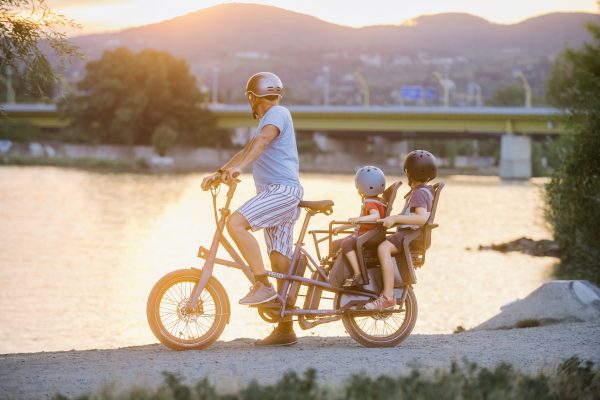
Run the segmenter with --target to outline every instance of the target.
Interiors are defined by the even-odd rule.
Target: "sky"
[[[268,0],[240,1],[196,0],[46,0],[47,4],[55,11],[63,14],[81,24],[83,28],[78,34],[116,30],[158,22],[169,19],[208,7],[226,3],[256,3],[270,5],[314,16],[323,20],[343,25],[358,27],[371,25],[392,24],[401,24],[417,16],[448,12],[463,12],[480,16],[492,22],[506,24],[516,23],[531,17],[552,12],[598,12],[597,0],[416,0]]]

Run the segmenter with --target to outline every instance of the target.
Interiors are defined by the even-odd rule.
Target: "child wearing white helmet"
[[[341,231],[350,228],[359,223],[361,224],[359,229],[353,234],[343,239],[336,240],[333,245],[335,247],[341,247],[342,252],[349,262],[353,270],[353,277],[348,279],[341,285],[344,287],[351,287],[363,284],[360,272],[355,248],[358,237],[377,226],[363,223],[374,222],[385,216],[386,210],[386,205],[379,196],[385,191],[385,175],[379,168],[372,166],[366,166],[359,169],[355,176],[355,185],[362,199],[361,213],[359,217],[349,219],[350,224],[342,225],[333,229],[333,234],[336,235]]]

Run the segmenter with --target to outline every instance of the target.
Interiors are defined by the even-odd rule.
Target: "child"
[[[338,226],[332,230],[334,235],[359,223],[370,222],[374,222],[385,216],[386,208],[386,204],[377,196],[385,191],[385,177],[383,173],[379,168],[372,166],[365,166],[358,170],[355,177],[355,185],[362,199],[361,216],[349,219],[350,224]],[[363,283],[359,269],[358,261],[355,249],[358,237],[377,226],[377,225],[362,224],[357,232],[343,239],[334,241],[334,247],[341,247],[343,253],[348,260],[353,270],[353,277],[345,280],[342,286],[347,288],[359,285]]]
[[[380,220],[387,229],[396,224],[401,224],[396,233],[389,236],[378,247],[378,256],[382,270],[382,275],[384,286],[381,296],[375,300],[365,304],[365,309],[382,311],[393,307],[397,304],[394,295],[394,274],[392,257],[402,250],[402,241],[407,234],[425,224],[429,218],[433,199],[433,188],[425,184],[437,176],[437,170],[434,156],[429,152],[422,150],[415,150],[408,154],[404,163],[404,171],[408,178],[411,190],[408,194],[403,211],[397,215],[392,215]]]

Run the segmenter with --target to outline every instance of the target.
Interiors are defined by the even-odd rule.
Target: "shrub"
[[[561,161],[553,174],[550,182],[545,189],[546,204],[545,217],[552,227],[555,238],[563,250],[563,255],[557,270],[557,276],[578,279],[586,279],[600,284],[600,198],[600,26],[591,24],[588,27],[593,37],[593,43],[587,43],[582,50],[567,49],[559,56],[553,65],[548,93],[551,103],[566,110],[568,118],[567,122],[575,134],[560,140],[558,154]]]
[[[265,400],[288,399],[293,400],[326,399],[371,400],[388,399],[517,399],[587,399],[600,398],[600,371],[591,361],[583,362],[574,356],[560,364],[555,372],[547,375],[541,372],[536,375],[526,374],[507,364],[502,364],[492,369],[481,368],[474,364],[465,363],[462,367],[454,361],[448,370],[439,370],[432,374],[424,373],[414,369],[410,374],[396,377],[390,376],[381,376],[373,378],[365,374],[356,374],[350,377],[343,386],[334,389],[317,383],[317,375],[313,369],[309,369],[301,376],[294,372],[287,372],[274,384],[263,385],[254,381],[237,393],[220,395],[205,377],[194,385],[189,386],[183,383],[181,376],[171,373],[164,373],[164,381],[159,387],[153,390],[142,388],[133,389],[120,396],[106,391],[98,395],[85,395],[78,398],[130,399],[221,400]],[[53,399],[68,400],[66,396],[58,394]]]

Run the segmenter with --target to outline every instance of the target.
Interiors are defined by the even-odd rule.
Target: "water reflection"
[[[151,287],[159,277],[174,269],[202,265],[195,256],[198,244],[209,245],[214,229],[210,195],[200,190],[201,174],[169,175],[114,174],[41,167],[1,167],[0,173],[0,236],[2,247],[0,254],[0,353],[119,347],[156,342],[146,324],[145,303]],[[541,218],[541,181],[507,185],[492,177],[450,177],[442,194],[437,219],[441,227],[433,232],[433,245],[424,268],[418,271],[418,283],[415,288],[419,305],[419,316],[415,332],[439,333],[450,332],[458,325],[471,327],[494,315],[502,304],[524,296],[547,278],[554,259],[464,250],[485,243],[506,241],[524,235],[538,239],[549,236]],[[342,219],[358,214],[360,201],[354,188],[353,176],[306,174],[301,177],[307,200],[330,198],[336,202],[335,213],[330,217],[316,216],[311,227],[325,227],[331,218]],[[271,326],[263,322],[255,311],[238,305],[236,300],[247,291],[248,281],[237,271],[217,266],[216,275],[226,288],[232,304],[232,318],[221,339],[259,337],[270,332]],[[300,335],[345,335],[342,323],[321,325],[311,331],[300,331]],[[235,208],[255,192],[249,176],[244,176],[233,203]]]

